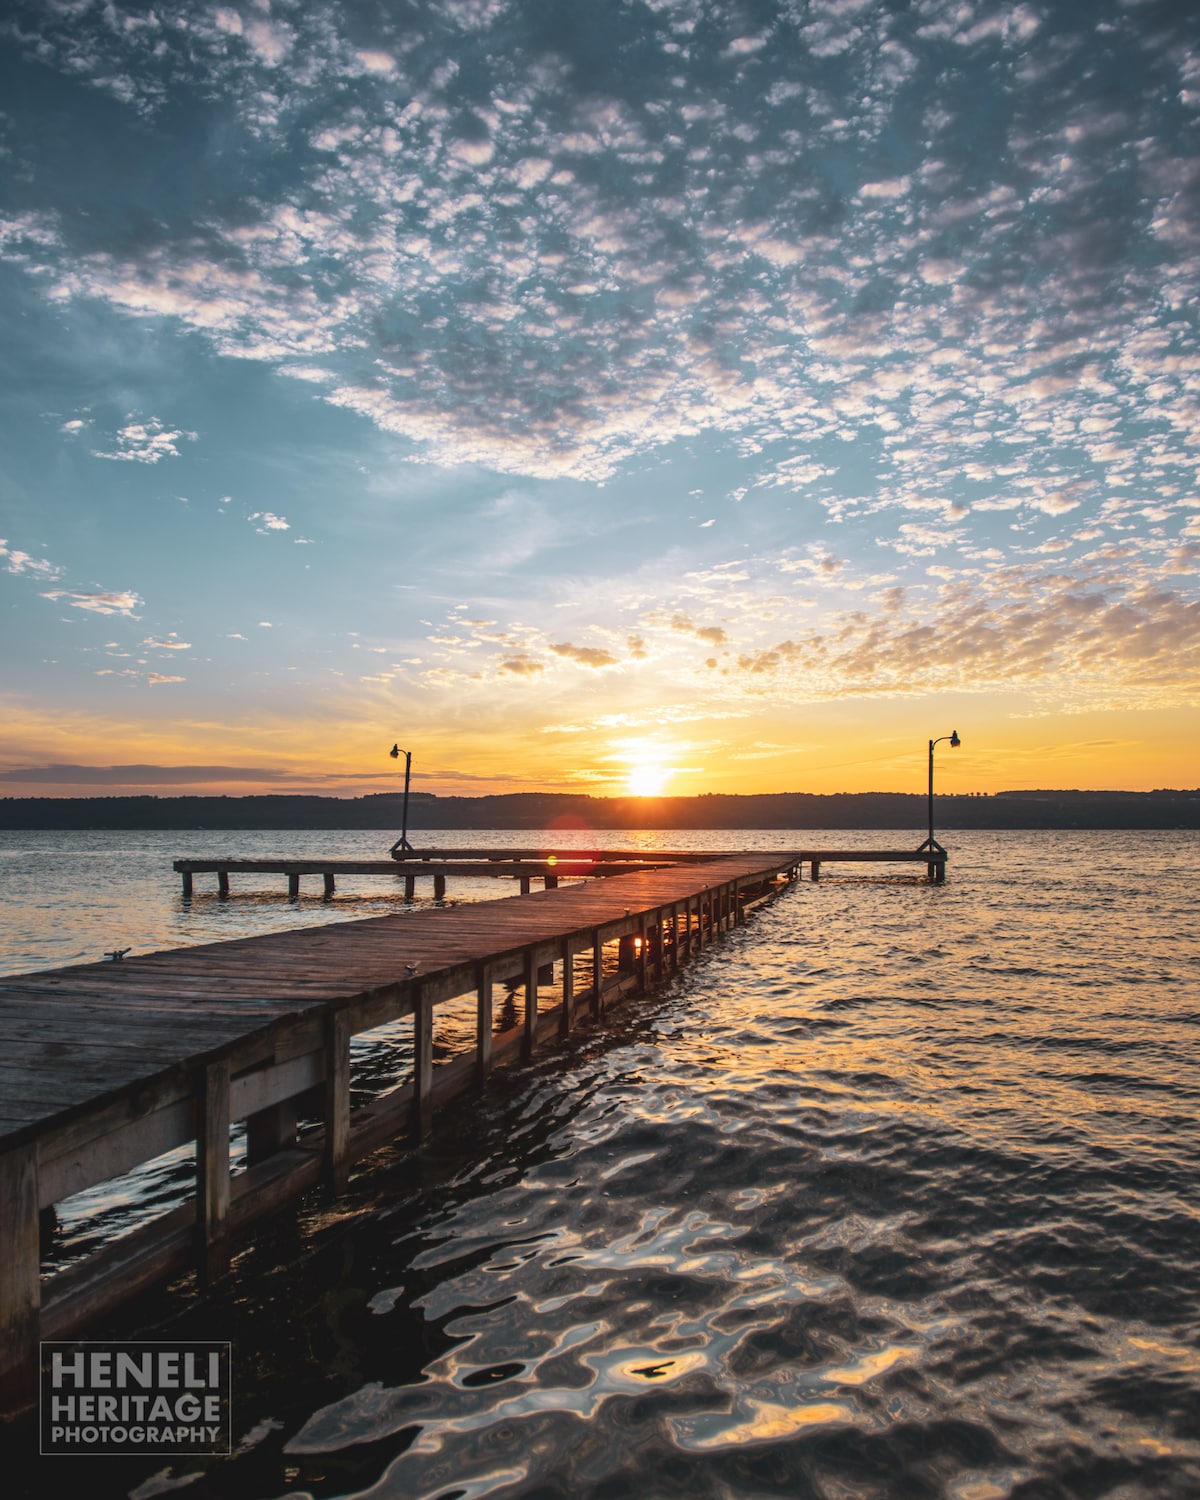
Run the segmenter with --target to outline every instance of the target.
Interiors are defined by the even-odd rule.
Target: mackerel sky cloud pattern
[[[40,403],[47,435],[119,470],[158,470],[227,536],[240,517],[260,536],[302,528],[305,557],[361,544],[391,506],[419,587],[382,619],[355,616],[384,657],[369,675],[379,693],[502,695],[607,678],[610,665],[702,679],[715,715],[740,701],[1018,688],[1054,711],[1196,704],[1199,536],[1200,18],[1161,0],[910,0],[644,1],[582,6],[518,0],[445,0],[408,6],[180,3],[156,9],[88,0],[11,5],[0,33],[11,98],[0,139],[11,181],[0,204],[0,262],[13,298],[96,351],[122,348],[107,393],[60,369]],[[215,472],[213,408],[224,372],[277,378],[276,403],[304,403],[293,441],[327,456],[357,421],[369,471],[319,517],[257,470]],[[198,641],[198,625],[134,573],[147,627]],[[461,474],[464,497],[415,516],[395,475],[404,468],[439,495]],[[28,502],[3,520],[13,557],[56,551],[30,520]],[[159,403],[152,366],[169,352],[202,395]],[[500,622],[491,633],[456,634],[451,610],[486,572],[474,609]],[[103,152],[53,127],[64,113],[104,140]],[[64,516],[93,504],[81,479]],[[933,610],[955,624],[924,636]],[[269,588],[256,608],[282,614]]]

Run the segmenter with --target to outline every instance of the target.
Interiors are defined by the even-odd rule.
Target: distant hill
[[[791,792],[774,794],[645,798],[526,793],[471,797],[413,794],[409,809],[409,829],[517,830],[555,827],[609,829],[911,829],[918,840],[925,834],[926,801],[923,795],[879,792],[823,795]],[[385,793],[350,799],[304,795],[0,798],[0,829],[399,829],[402,794]],[[1107,829],[1200,828],[1200,790],[1147,792],[1037,790],[978,796],[937,796],[937,829],[1082,828]]]

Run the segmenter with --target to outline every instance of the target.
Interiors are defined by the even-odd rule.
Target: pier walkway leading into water
[[[225,1273],[251,1225],[323,1181],[334,1193],[344,1191],[352,1165],[391,1140],[421,1141],[432,1129],[435,1108],[482,1084],[504,1058],[528,1058],[541,1041],[566,1035],[585,1017],[597,1022],[615,999],[661,980],[799,876],[793,853],[704,857],[506,899],[440,907],[5,978],[0,985],[0,1373],[10,1402],[31,1396],[37,1340],[73,1337],[129,1297],[193,1266],[203,1285]],[[178,1207],[54,1274],[41,1275],[41,1235],[56,1204],[179,1147],[195,1147],[193,1190]],[[373,1032],[397,1042],[407,1076],[373,1098],[352,1097],[351,1040],[361,1055]],[[464,1005],[469,1016],[465,1046],[438,1047],[439,1017],[456,1012],[461,1036]]]

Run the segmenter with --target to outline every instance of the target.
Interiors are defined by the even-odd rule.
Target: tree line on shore
[[[408,816],[409,829],[542,830],[865,829],[925,831],[927,802],[924,795],[881,792],[819,794],[790,792],[769,794],[714,794],[673,797],[595,797],[566,793],[518,793],[473,797],[412,794]],[[401,819],[402,793],[382,793],[355,798],[278,794],[239,796],[125,796],[0,799],[0,829],[396,829]],[[1200,790],[1165,790],[1149,792],[1036,790],[936,797],[937,829],[1072,828],[1200,828]]]

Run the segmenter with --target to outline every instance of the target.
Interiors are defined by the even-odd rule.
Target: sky
[[[343,0],[7,1],[0,9],[0,796],[301,792],[354,796],[398,788],[392,743],[412,752],[413,788],[445,795],[542,789],[595,794],[924,790],[928,739],[960,734],[936,750],[942,790],[1196,787],[1200,723],[1200,338],[1200,10],[1174,0]]]

